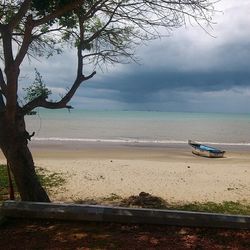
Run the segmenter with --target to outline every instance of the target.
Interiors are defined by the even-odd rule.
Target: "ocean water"
[[[38,114],[33,116],[26,116],[27,129],[30,133],[35,132],[34,140],[41,141],[87,141],[91,142],[100,141],[106,142],[149,143],[187,143],[188,138],[196,141],[213,144],[238,145],[246,145],[250,146],[250,114],[230,114],[208,113],[155,112],[147,111],[97,111],[73,110],[69,112],[66,110],[51,110],[39,109]]]

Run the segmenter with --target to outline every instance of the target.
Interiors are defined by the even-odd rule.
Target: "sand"
[[[250,148],[239,149],[227,148],[226,158],[220,159],[214,159],[199,157],[191,154],[191,148],[187,146],[165,145],[160,146],[150,145],[125,145],[94,143],[92,144],[53,143],[47,144],[35,142],[30,145],[33,153],[36,166],[42,167],[51,171],[62,172],[66,180],[64,188],[55,193],[50,194],[51,199],[55,201],[72,201],[105,197],[115,194],[123,197],[127,197],[131,195],[136,195],[143,191],[163,198],[170,202],[193,202],[197,201],[202,202],[211,201],[215,202],[230,201],[238,201],[250,203]],[[0,157],[1,164],[5,161]]]

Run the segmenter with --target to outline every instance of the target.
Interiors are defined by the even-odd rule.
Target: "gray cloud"
[[[92,98],[93,102],[97,99],[113,100],[117,102],[129,104],[130,108],[138,108],[143,109],[143,104],[147,110],[148,109],[152,110],[155,102],[157,109],[166,110],[170,110],[173,109],[165,104],[167,103],[174,103],[179,106],[183,105],[184,109],[187,101],[191,106],[190,99],[196,98],[204,93],[211,93],[216,96],[216,92],[222,94],[219,98],[223,98],[223,95],[227,91],[232,91],[232,93],[237,93],[238,96],[243,94],[245,88],[250,89],[250,72],[245,72],[241,73],[235,72],[177,72],[151,71],[137,71],[135,74],[129,74],[119,75],[119,77],[108,77],[109,81],[108,82],[90,83],[85,87],[80,90],[78,95],[84,99],[85,97]],[[206,98],[214,101],[217,99],[212,99],[212,95],[207,95]],[[160,108],[160,103],[165,103],[162,108]],[[149,103],[152,107],[149,108]],[[235,102],[232,99],[231,102]],[[192,109],[190,105],[190,110]]]

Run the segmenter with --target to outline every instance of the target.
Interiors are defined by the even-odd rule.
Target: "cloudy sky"
[[[250,112],[250,14],[250,0],[222,0],[215,7],[222,11],[217,13],[214,20],[213,30],[208,29],[210,36],[199,27],[192,26],[174,30],[170,37],[164,38],[150,42],[145,46],[141,46],[137,50],[137,55],[140,59],[140,64],[117,65],[103,72],[99,70],[97,75],[81,87],[71,104],[76,107],[94,110],[98,109],[121,110],[148,110],[171,111],[212,112]],[[41,63],[37,62],[24,67],[24,72],[29,72],[35,65],[43,76],[45,82],[56,93],[63,92],[70,84],[74,78],[75,68],[75,53],[69,50],[62,56],[54,58],[49,61]]]

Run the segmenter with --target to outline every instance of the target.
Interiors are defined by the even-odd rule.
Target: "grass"
[[[48,192],[52,192],[55,188],[59,188],[65,184],[66,180],[63,176],[63,174],[61,173],[49,172],[51,171],[41,168],[37,167],[36,169],[37,175],[42,185],[46,190]],[[7,169],[6,165],[0,165],[0,202],[6,199],[8,199],[9,186],[8,181]],[[14,184],[14,189],[17,190],[15,183]]]
[[[225,201],[221,203],[209,202],[202,203],[196,202],[187,204],[179,205],[172,205],[168,208],[171,209],[181,210],[192,211],[209,212],[214,213],[233,214],[250,215],[250,204],[238,202],[229,201]]]
[[[66,179],[64,177],[62,173],[54,172],[52,172],[48,170],[38,167],[36,169],[37,175],[42,185],[48,192],[52,191],[52,189],[57,188],[62,186],[66,183]]]

